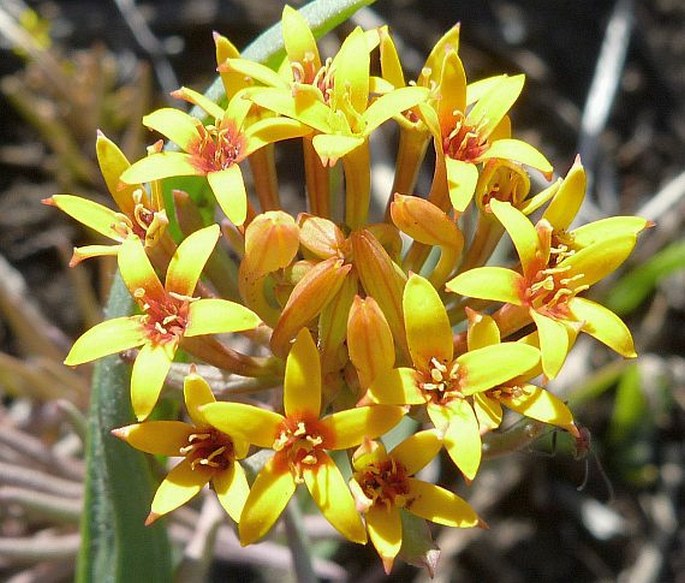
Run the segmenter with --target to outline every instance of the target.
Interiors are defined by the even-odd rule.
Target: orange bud
[[[336,294],[342,285],[345,278],[352,267],[350,264],[344,265],[342,259],[331,258],[319,263],[306,273],[293,290],[274,329],[271,340],[272,351],[278,356],[283,357],[288,353],[289,343],[305,325],[318,316],[324,307]]]
[[[343,344],[345,340],[347,331],[347,320],[358,286],[358,282],[355,274],[352,270],[336,295],[322,310],[319,320],[319,342],[322,368],[324,372],[343,368],[347,360],[347,352],[344,348]]]
[[[356,295],[350,311],[347,326],[348,349],[351,361],[357,369],[362,390],[367,389],[380,373],[386,372],[394,367],[395,357],[394,344],[391,331],[387,321],[377,302],[371,296],[363,299]]]
[[[292,261],[299,250],[299,230],[293,218],[285,212],[279,211],[269,211],[257,215],[245,230],[245,260],[248,268],[256,277],[287,267]]]
[[[390,208],[392,220],[399,229],[420,243],[461,249],[463,245],[463,236],[454,222],[439,208],[427,200],[414,196],[407,196],[396,193]]]
[[[316,256],[322,259],[326,259],[334,256],[341,257],[344,255],[343,248],[345,241],[344,235],[338,226],[330,220],[305,213],[301,213],[298,217],[297,221],[300,228],[300,241],[302,245]]]

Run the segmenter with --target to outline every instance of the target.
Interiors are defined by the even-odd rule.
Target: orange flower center
[[[320,456],[324,451],[325,444],[330,441],[326,431],[317,418],[305,419],[288,417],[282,424],[280,431],[273,445],[274,450],[284,456],[297,482],[303,482],[303,471],[308,468],[312,468],[318,465],[321,460]]]
[[[418,386],[426,397],[431,401],[440,404],[444,404],[456,398],[463,399],[463,395],[461,392],[461,379],[460,368],[457,362],[453,361],[449,366],[445,363],[434,357],[430,359],[429,368],[427,372],[419,372]]]
[[[317,69],[314,64],[314,54],[307,54],[302,62],[295,62],[291,64],[294,82],[296,83],[312,85],[318,88],[321,92],[325,103],[328,104],[332,95],[334,79],[333,70],[331,66],[332,58],[327,58],[325,62],[321,67]]]
[[[233,440],[228,436],[213,428],[197,428],[199,432],[188,435],[188,444],[180,449],[180,453],[188,459],[192,470],[201,469],[206,469],[214,471],[221,471],[229,469],[234,462],[235,457]]]
[[[145,314],[144,325],[147,336],[153,344],[162,344],[178,340],[183,337],[188,321],[189,305],[193,298],[184,297],[172,292],[167,293],[162,299],[144,298],[144,291],[141,287],[133,296],[140,300],[144,299],[141,306]]]
[[[400,507],[406,507],[409,501],[407,497],[409,490],[407,471],[403,464],[391,458],[367,465],[362,471],[355,472],[354,477],[367,497],[375,504],[381,504],[389,508],[393,506]]]
[[[244,156],[246,141],[245,137],[235,126],[233,122],[229,121],[217,127],[210,125],[199,129],[201,136],[198,140],[190,149],[193,155],[194,163],[197,168],[206,173],[225,170],[235,163],[240,162]]]
[[[582,273],[570,274],[572,266],[560,264],[562,259],[557,256],[561,253],[558,249],[553,249],[549,264],[551,265],[537,272],[532,282],[524,293],[524,302],[538,311],[546,312],[551,316],[567,317],[568,313],[567,302],[580,293],[588,289],[590,285],[578,284],[586,276]]]
[[[486,138],[482,137],[480,131],[477,127],[471,126],[465,123],[465,118],[463,112],[455,111],[454,114],[456,119],[454,128],[443,140],[443,148],[446,155],[453,159],[468,162],[478,162],[480,158],[489,148],[489,144]]]

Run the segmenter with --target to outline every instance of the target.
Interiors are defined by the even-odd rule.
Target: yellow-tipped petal
[[[538,170],[549,179],[552,176],[553,168],[551,164],[541,152],[526,142],[515,139],[498,139],[492,143],[488,149],[482,157],[484,159],[498,158],[510,160],[529,166]]]
[[[51,197],[47,202],[56,206],[61,210],[86,226],[107,237],[120,242],[125,238],[125,232],[130,229],[129,221],[122,215],[100,204],[81,197],[63,194],[59,194]]]
[[[482,314],[466,307],[466,311],[468,319],[467,344],[469,350],[473,350],[487,346],[499,344],[501,339],[499,329],[496,323],[492,317],[486,314]]]
[[[286,362],[283,397],[285,414],[289,417],[304,415],[319,416],[321,405],[321,375],[320,356],[309,331],[304,327],[298,334],[292,346]]]
[[[166,293],[148,258],[141,242],[137,237],[130,236],[122,244],[118,254],[118,264],[121,275],[127,287],[133,296],[139,301],[145,301],[140,294],[141,289],[145,298],[153,298],[159,300],[165,297]]]
[[[633,358],[637,356],[631,334],[628,328],[618,316],[603,306],[585,298],[574,297],[569,303],[569,307],[574,316],[583,323],[583,330],[621,355],[627,358]]]
[[[383,123],[392,117],[410,109],[419,103],[425,101],[429,94],[426,88],[412,86],[414,87],[403,87],[381,96],[369,106],[362,116],[362,118],[365,123],[364,134],[368,135]]]
[[[211,472],[191,469],[191,465],[187,460],[183,460],[171,470],[157,490],[151,506],[151,514],[158,518],[176,509],[186,503],[201,491],[204,485],[208,483],[211,477]]]
[[[240,56],[238,49],[225,37],[214,31],[213,35],[215,46],[216,63],[219,66],[230,58],[236,58]],[[229,100],[239,91],[250,85],[250,81],[245,79],[244,76],[238,73],[224,72],[219,69],[219,73],[223,84],[226,95]]]
[[[199,121],[181,110],[172,108],[161,108],[143,117],[143,125],[162,134],[171,140],[185,151],[189,151],[191,144],[199,139],[198,127]]]
[[[410,490],[408,497],[413,500],[407,509],[414,514],[433,522],[447,526],[459,528],[474,527],[478,525],[480,520],[474,509],[463,499],[449,491],[436,485],[418,480],[410,477],[408,481]]]
[[[504,117],[518,98],[523,88],[525,76],[521,75],[509,76],[504,77],[490,88],[475,104],[466,117],[466,123],[471,126],[477,127],[482,138],[488,138],[492,132]]]
[[[306,136],[312,133],[312,129],[308,126],[299,121],[280,117],[269,117],[258,121],[250,125],[245,131],[245,135],[247,139],[245,150],[245,155],[249,155],[266,146],[266,145],[285,140]]]
[[[208,383],[197,373],[192,372],[184,378],[184,400],[188,414],[194,424],[198,426],[206,425],[207,422],[199,409],[206,404],[215,402],[216,400],[212,391]]]
[[[143,423],[138,423],[112,430],[115,436],[125,441],[131,446],[139,450],[150,454],[174,457],[182,455],[179,449],[188,444],[188,436],[194,431],[195,427],[180,421],[150,421]]]
[[[625,235],[603,240],[582,249],[561,262],[560,266],[569,267],[569,275],[583,274],[583,277],[576,282],[577,285],[585,285],[590,286],[613,272],[625,261],[632,251],[637,239],[632,235]]]
[[[446,166],[446,170],[450,201],[454,209],[459,212],[464,212],[468,206],[472,199],[477,185],[479,173],[477,168],[473,163],[451,158],[447,156],[443,159]]]
[[[539,258],[536,257],[538,253],[539,243],[539,238],[535,227],[525,215],[520,211],[507,202],[503,202],[493,199],[490,203],[490,207],[493,213],[506,229],[512,240],[520,259],[524,274],[528,277],[532,277],[534,271],[538,269]]]
[[[336,465],[330,457],[324,454],[319,456],[319,464],[303,472],[303,476],[310,494],[326,519],[348,540],[361,544],[366,543],[367,539],[366,532],[360,516],[356,509],[354,500],[345,480]]]
[[[376,549],[382,561],[386,575],[390,572],[395,559],[402,545],[402,526],[400,512],[396,506],[386,507],[382,504],[371,506],[365,516],[370,540]]]
[[[523,304],[521,297],[525,284],[524,278],[517,272],[501,267],[488,266],[470,269],[454,278],[446,283],[447,290],[465,296],[519,305]]]
[[[285,4],[282,14],[282,24],[283,38],[288,58],[291,63],[299,63],[304,66],[308,64],[314,73],[318,71],[321,67],[321,62],[318,49],[315,38],[311,31],[307,22],[304,18],[298,11]],[[306,76],[303,82],[312,82]],[[305,66],[305,73],[308,71]]]
[[[456,23],[440,37],[431,50],[426,60],[425,65],[432,73],[431,79],[435,76],[436,82],[439,78],[438,76],[442,68],[444,59],[447,54],[451,52],[457,52],[459,47],[460,24]]]
[[[86,245],[88,246],[75,247],[69,263],[69,267],[73,267],[85,260],[90,258],[107,256],[108,257],[117,257],[120,245]]]
[[[464,113],[466,106],[466,76],[462,62],[454,48],[451,48],[442,61],[438,66],[442,65],[442,72],[439,83],[440,93],[441,98],[438,102],[438,115],[440,127],[445,136],[451,131],[455,124],[454,111]],[[435,137],[441,139],[439,135]]]
[[[219,69],[220,72],[228,72],[240,74],[243,77],[252,79],[263,85],[285,89],[289,87],[288,82],[275,71],[259,63],[241,58],[229,58],[220,64]]]
[[[387,405],[372,405],[343,410],[332,414],[322,419],[321,424],[328,429],[333,437],[331,445],[327,443],[327,447],[332,450],[348,449],[361,443],[365,437],[372,439],[384,434],[392,428],[399,422],[406,412],[403,407]]]
[[[127,185],[120,181],[120,177],[128,168],[130,164],[123,153],[115,143],[105,136],[102,132],[98,131],[96,143],[96,150],[99,167],[108,189],[112,197],[122,212],[129,216],[133,215],[134,205],[132,194],[140,185]]]
[[[564,231],[568,229],[576,215],[585,197],[586,185],[586,173],[578,157],[562,182],[554,197],[543,214],[543,218],[547,219],[554,228],[555,231]]]
[[[334,166],[338,160],[364,144],[366,138],[355,136],[351,136],[327,134],[318,134],[313,137],[312,144],[320,159],[323,166]]]
[[[383,78],[389,82],[395,87],[404,87],[406,84],[401,62],[395,45],[389,32],[387,24],[379,27],[380,49],[380,63]]]
[[[433,404],[429,404],[427,409],[429,416],[439,431],[444,431],[443,437],[445,448],[456,465],[468,480],[473,480],[480,465],[482,454],[482,445],[478,423],[472,407],[464,400],[458,399],[451,402],[447,407]]]
[[[181,152],[166,151],[150,155],[137,161],[121,175],[121,180],[130,184],[135,184],[152,181],[173,176],[201,176],[206,173],[194,163],[193,157],[189,154]]]
[[[499,344],[488,346],[467,352],[457,358],[462,378],[461,390],[463,394],[470,395],[487,390],[528,371],[534,367],[540,360],[540,353],[537,348],[524,344],[512,342],[507,342]]]
[[[283,211],[268,211],[255,217],[245,230],[245,261],[249,262],[249,267],[256,277],[287,267],[294,259],[299,249],[300,237],[300,230],[292,217]]]
[[[221,505],[228,514],[236,523],[239,522],[250,490],[244,470],[239,463],[235,462],[226,470],[215,473],[212,479],[212,485]]]
[[[261,319],[253,312],[240,304],[228,300],[204,298],[193,302],[189,306],[188,322],[185,332],[185,336],[192,337],[207,334],[215,334],[246,331],[254,329],[261,323]]]
[[[405,468],[409,476],[413,475],[422,469],[432,461],[439,452],[443,444],[436,429],[428,429],[414,434],[404,440],[394,448],[390,453],[391,457],[401,463]]]
[[[366,110],[369,97],[369,72],[370,60],[367,40],[361,28],[357,27],[346,38],[336,56],[332,65],[335,71],[333,93],[335,108],[339,110],[343,109],[346,102],[350,104],[358,114]]]
[[[263,537],[272,527],[279,517],[295,491],[296,487],[295,479],[289,471],[287,463],[279,463],[275,456],[268,461],[258,475],[247,498],[239,523],[239,535],[241,544],[245,546],[254,542]]]
[[[484,392],[473,395],[473,406],[481,431],[495,429],[501,425],[503,414],[501,405],[499,401],[490,397]]]
[[[290,91],[265,88],[250,95],[250,99],[261,107],[290,118],[298,120],[316,130],[326,133],[332,129],[328,121],[331,110],[317,98],[313,91],[306,90],[306,86],[298,88],[294,99]]]
[[[197,230],[185,239],[176,250],[169,264],[167,271],[165,285],[165,290],[184,296],[192,296],[203,269],[216,244],[220,234],[220,229],[218,225],[214,224],[207,227]]]
[[[648,227],[650,223],[644,218],[633,216],[613,216],[586,224],[572,231],[573,248],[582,248],[587,247],[596,243],[617,237],[635,237],[641,232]]]
[[[377,303],[372,297],[362,298],[355,296],[347,321],[347,338],[349,357],[358,372],[362,388],[366,389],[381,374],[385,374],[394,366],[395,356],[394,342],[390,328],[384,315]]]
[[[237,226],[241,226],[245,221],[247,214],[247,194],[242,173],[238,164],[233,164],[225,169],[207,174],[207,179],[218,203],[225,215]]]
[[[431,359],[435,358],[439,361],[445,363],[451,362],[453,355],[453,343],[451,326],[444,306],[435,288],[426,279],[414,273],[408,280],[404,290],[403,299],[403,308],[407,341],[412,360],[417,368],[423,371],[427,370]]]
[[[367,395],[372,402],[390,405],[418,405],[426,402],[426,398],[418,386],[417,379],[417,372],[412,368],[400,368],[391,370],[378,376],[369,388]]]
[[[91,328],[76,340],[63,363],[68,366],[74,366],[97,359],[101,357],[140,346],[147,340],[140,316],[116,318],[104,321]]]
[[[569,348],[568,334],[564,324],[531,309],[530,313],[538,329],[542,366],[545,375],[550,379],[555,378],[565,361]]]
[[[228,435],[236,435],[245,439],[252,444],[265,448],[272,448],[280,426],[284,420],[282,416],[274,412],[258,407],[241,403],[229,402],[216,402],[200,407],[200,413],[209,424]]]
[[[563,428],[575,433],[577,430],[573,422],[573,415],[566,405],[557,397],[548,391],[539,387],[527,384],[516,388],[513,394],[502,393],[500,397],[501,404],[527,417]]]
[[[157,402],[173,359],[173,354],[169,354],[171,346],[161,344],[155,345],[147,342],[141,349],[133,365],[131,376],[131,399],[134,413],[139,421],[143,421],[151,412]],[[175,351],[175,346],[172,351]]]
[[[224,116],[224,112],[223,108],[204,95],[194,90],[187,87],[181,87],[170,94],[177,99],[181,99],[204,110],[206,114],[216,120],[220,119]],[[190,135],[189,143],[192,143],[193,138],[198,137]],[[174,130],[178,131],[181,128],[175,127]],[[197,121],[193,119],[194,122],[196,127]],[[174,120],[168,120],[173,123]]]
[[[467,104],[470,105],[474,104],[490,91],[496,85],[501,82],[501,80],[506,78],[507,76],[503,74],[489,77],[467,84]]]

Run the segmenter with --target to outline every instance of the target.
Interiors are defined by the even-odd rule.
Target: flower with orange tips
[[[298,335],[287,358],[283,393],[284,415],[246,404],[225,402],[209,404],[201,409],[206,419],[215,427],[231,435],[237,435],[258,446],[275,450],[274,456],[268,460],[256,478],[246,502],[239,526],[240,544],[247,545],[263,537],[273,526],[300,483],[305,483],[317,506],[332,525],[349,540],[359,543],[366,543],[366,534],[352,496],[338,468],[327,452],[331,450],[343,450],[360,444],[365,437],[374,438],[384,433],[397,424],[405,412],[405,408],[393,406],[366,406],[337,412],[321,418],[322,379],[319,354],[308,330],[303,328]]]
[[[407,281],[402,300],[407,342],[413,366],[393,369],[384,374],[377,375],[364,398],[376,403],[401,405],[425,405],[429,417],[442,436],[447,453],[469,481],[474,478],[481,461],[482,447],[478,423],[469,397],[497,386],[530,370],[539,362],[540,352],[534,347],[520,343],[508,342],[471,350],[455,358],[451,326],[444,306],[435,288],[424,277],[414,274]]]
[[[427,520],[450,527],[464,528],[484,525],[473,508],[457,495],[439,486],[412,477],[433,459],[441,449],[442,443],[436,429],[419,432],[409,437],[388,452],[382,443],[366,440],[355,452],[352,458],[353,474],[350,484],[358,507],[364,514],[369,536],[381,559],[386,573],[391,571],[394,560],[402,547],[403,533],[401,513],[405,511]]]
[[[142,346],[134,362],[131,381],[131,397],[134,412],[139,420],[145,420],[155,405],[180,342],[185,337],[242,331],[255,328],[261,321],[252,311],[236,303],[221,299],[195,298],[193,294],[203,268],[219,237],[219,225],[212,225],[190,235],[180,244],[169,265],[163,287],[145,253],[142,243],[134,236],[123,241],[118,256],[118,263],[122,278],[143,314],[108,320],[96,325],[77,339],[65,360],[65,364],[72,366],[88,362],[107,355]]]
[[[145,522],[147,526],[167,513],[176,509],[198,494],[206,484],[210,484],[224,509],[234,521],[238,522],[248,495],[249,488],[244,469],[237,461],[247,456],[249,445],[246,441],[219,431],[208,422],[201,411],[201,407],[216,400],[206,380],[193,371],[184,380],[184,397],[190,423],[169,420],[138,423],[112,430],[113,434],[138,450],[155,455],[185,458],[169,472],[157,490],[151,505],[151,510]]]

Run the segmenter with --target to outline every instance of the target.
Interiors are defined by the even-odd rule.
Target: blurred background
[[[513,455],[488,462],[472,485],[460,491],[488,522],[490,530],[434,531],[442,553],[435,581],[622,581],[634,583],[685,581],[684,479],[685,331],[685,4],[680,0],[497,0],[482,2],[454,0],[380,0],[321,41],[322,53],[333,54],[350,27],[389,24],[409,78],[415,78],[433,44],[454,22],[462,22],[460,51],[470,81],[495,73],[526,73],[527,85],[512,114],[514,133],[538,146],[563,176],[579,151],[591,179],[581,222],[613,214],[639,214],[658,225],[643,235],[632,257],[613,278],[596,287],[594,295],[624,318],[632,330],[640,358],[626,363],[593,341],[580,340],[553,388],[565,397],[592,440],[580,445],[551,430]],[[39,201],[55,193],[74,193],[105,202],[109,199],[95,160],[96,129],[101,129],[135,160],[152,139],[139,123],[143,114],[170,102],[168,92],[183,84],[202,91],[216,78],[212,31],[219,31],[241,49],[280,17],[283,3],[263,0],[89,0],[34,1],[4,0],[0,6],[0,456],[0,579],[14,582],[71,580],[79,544],[78,523],[81,504],[83,415],[88,401],[89,370],[64,370],[60,364],[72,339],[100,318],[112,265],[66,268],[73,245],[94,242],[93,235]],[[226,548],[219,537],[212,574],[215,581],[285,581],[290,568],[286,547]],[[342,544],[317,522],[312,525],[322,579],[370,583],[386,580],[374,550]],[[169,528],[180,550],[193,540],[200,513],[191,507]],[[428,581],[427,571],[398,563],[389,580]],[[378,167],[393,167],[392,143],[373,150]],[[288,165],[280,159],[281,174],[288,183]],[[448,473],[441,478],[452,486],[460,480]],[[429,171],[417,189],[425,194]]]

